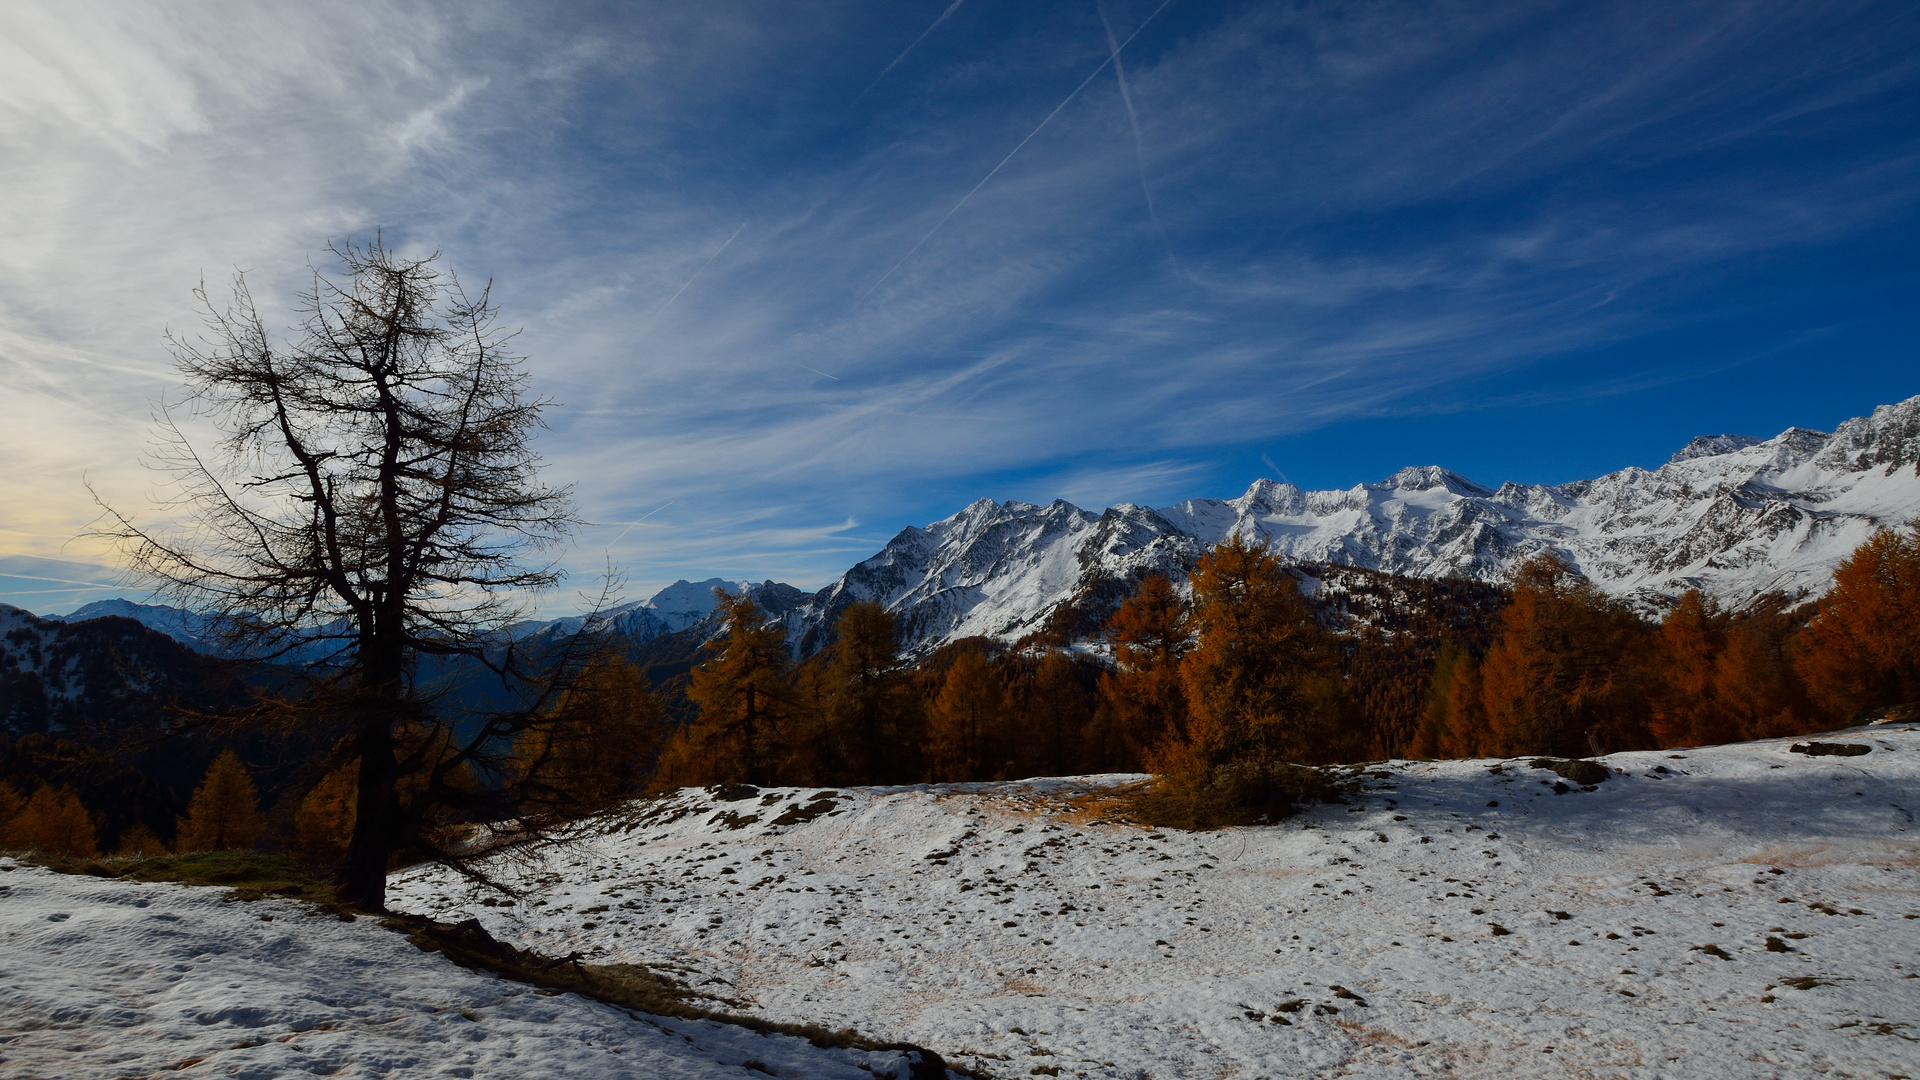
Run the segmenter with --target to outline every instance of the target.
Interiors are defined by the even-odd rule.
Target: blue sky
[[[143,507],[157,480],[138,466],[152,403],[174,384],[161,333],[191,324],[193,283],[246,267],[267,305],[284,304],[325,242],[378,229],[412,251],[441,250],[466,279],[489,278],[556,410],[542,448],[591,521],[568,560],[587,574],[611,557],[640,596],[677,577],[755,577],[818,586],[896,533],[983,497],[1103,505],[1237,494],[1261,475],[1325,489],[1376,480],[1407,464],[1440,463],[1482,481],[1558,482],[1660,461],[1694,434],[1830,426],[1920,390],[1920,6],[1898,3],[1018,3],[932,3],[7,5],[0,15],[0,385],[14,418],[0,433],[0,600],[48,611],[106,592],[28,579],[99,580],[111,558],[75,538],[93,515],[83,477],[120,505]]]

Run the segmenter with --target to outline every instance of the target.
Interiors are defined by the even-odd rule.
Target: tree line
[[[1777,597],[1731,612],[1690,593],[1658,624],[1605,596],[1550,554],[1520,565],[1505,589],[1326,568],[1316,598],[1265,548],[1236,537],[1199,558],[1184,589],[1154,574],[1139,581],[1101,628],[1106,649],[1082,648],[1088,608],[1016,648],[979,638],[952,643],[913,664],[903,657],[894,618],[880,603],[855,603],[840,615],[831,647],[798,664],[782,629],[744,595],[719,596],[724,627],[688,675],[688,718],[669,711],[595,609],[570,638],[530,646],[513,638],[523,598],[561,579],[549,554],[579,525],[567,489],[543,484],[532,440],[552,402],[529,395],[525,359],[511,352],[486,288],[470,293],[432,257],[407,259],[375,240],[333,248],[339,273],[315,272],[291,341],[270,335],[239,274],[224,307],[198,289],[204,333],[171,340],[187,396],[162,413],[155,466],[175,481],[155,523],[104,503],[101,531],[147,582],[224,630],[223,651],[279,674],[251,681],[243,705],[174,707],[142,740],[224,748],[174,822],[85,802],[62,776],[95,776],[98,790],[165,802],[119,755],[41,734],[1,743],[0,819],[0,846],[86,854],[109,839],[123,853],[268,845],[330,867],[344,903],[380,911],[390,869],[427,859],[482,877],[472,853],[487,835],[537,839],[649,789],[718,784],[884,784],[1140,770],[1154,772],[1168,822],[1280,807],[1315,783],[1302,766],[1394,756],[1583,754],[1817,730],[1920,695],[1914,626],[1920,613],[1920,528],[1879,534],[1841,566],[1831,594],[1812,606]],[[460,663],[498,681],[491,706],[464,706],[438,690],[430,673]],[[220,434],[213,446],[197,446],[177,417],[193,414]],[[255,779],[265,767],[282,776],[264,813]]]

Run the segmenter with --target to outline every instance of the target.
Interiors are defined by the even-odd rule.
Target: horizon
[[[0,229],[0,381],[14,405],[0,447],[0,600],[37,612],[77,608],[16,597],[141,596],[81,534],[96,512],[82,483],[141,513],[154,484],[139,464],[151,409],[176,383],[161,335],[195,327],[191,288],[245,266],[273,326],[329,241],[384,235],[495,289],[506,325],[521,326],[535,392],[558,400],[540,447],[553,483],[576,483],[586,527],[565,557],[573,578],[538,609],[556,616],[605,560],[620,566],[641,596],[677,579],[777,580],[817,589],[910,526],[936,521],[979,499],[1097,507],[1236,497],[1259,479],[1341,491],[1428,463],[1482,483],[1556,484],[1659,463],[1696,436],[1822,429],[1914,396],[1920,232],[1920,9],[1844,2],[1757,13],[1737,3],[1436,10],[1424,5],[1101,3],[1035,10],[987,0],[812,7],[408,5],[372,1],[228,13],[108,4],[20,4],[0,14],[0,132],[11,196]]]

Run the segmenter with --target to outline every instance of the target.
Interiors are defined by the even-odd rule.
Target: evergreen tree
[[[991,778],[997,771],[1007,700],[1003,681],[990,662],[977,651],[965,651],[956,656],[929,716],[927,749],[931,778],[936,781],[973,781]]]
[[[1920,589],[1920,521],[1903,531],[1881,530],[1837,567],[1832,591],[1819,602],[1818,613],[1804,631],[1796,667],[1817,700],[1834,719],[1851,720],[1868,709],[1920,700]]]
[[[26,803],[11,825],[11,842],[14,847],[49,856],[80,858],[92,857],[98,854],[96,829],[90,815],[72,789],[45,784],[41,786]]]
[[[251,849],[265,823],[259,812],[257,793],[254,783],[235,753],[229,748],[216,758],[190,801],[187,815],[179,821],[175,847],[181,852]]]

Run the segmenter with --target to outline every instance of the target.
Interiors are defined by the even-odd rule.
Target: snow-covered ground
[[[227,902],[225,889],[125,882],[59,874],[0,858],[0,1078],[62,1080],[165,1075],[273,1078],[300,1075],[367,1077],[635,1078],[641,1080],[782,1076],[869,1080],[907,1072],[902,1053],[819,1049],[797,1037],[759,1034],[733,1025],[639,1016],[569,994],[549,996],[531,987],[463,969],[365,918],[350,923],[291,901]]]
[[[694,984],[781,1020],[818,1022],[919,1043],[1000,1076],[1174,1077],[1285,1076],[1713,1077],[1920,1076],[1920,728],[1906,724],[1842,732],[1830,738],[1871,747],[1863,757],[1806,757],[1787,740],[1603,758],[1617,773],[1591,791],[1554,792],[1555,775],[1522,761],[1396,762],[1369,767],[1349,804],[1320,806],[1278,825],[1201,833],[1159,832],[1102,818],[1100,792],[1127,778],[821,791],[783,789],[724,804],[699,791],[650,802],[588,841],[500,871],[529,888],[524,902],[502,901],[440,870],[409,871],[396,880],[393,905],[446,920],[477,916],[499,937],[545,952],[682,967]],[[407,1023],[450,1049],[468,1029],[416,1010]],[[251,951],[276,940],[263,923]],[[520,994],[525,1009],[560,1007]]]

